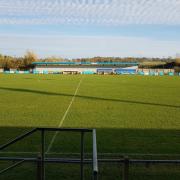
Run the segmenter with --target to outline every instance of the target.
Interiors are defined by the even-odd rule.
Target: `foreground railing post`
[[[84,132],[81,132],[81,180],[85,179],[84,178]]]
[[[93,173],[93,180],[98,180],[98,174],[95,170]]]
[[[127,157],[125,157],[124,160],[123,174],[123,180],[128,180],[129,178],[129,158]]]
[[[42,129],[41,132],[41,180],[45,180],[45,168],[44,163],[45,161],[44,162],[45,158],[45,151],[44,153],[45,149],[45,136],[44,129]]]
[[[97,152],[97,148],[96,135],[96,131],[94,128],[92,132],[93,134],[93,180],[98,180],[98,167]]]
[[[37,180],[41,180],[42,179],[41,174],[41,156],[38,156],[37,159]]]

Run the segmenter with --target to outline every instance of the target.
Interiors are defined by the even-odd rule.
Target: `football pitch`
[[[97,143],[99,156],[113,156],[120,157],[124,155],[128,155],[134,157],[143,156],[148,158],[151,156],[155,157],[159,156],[180,157],[180,77],[161,76],[136,76],[124,75],[120,76],[114,75],[110,76],[92,75],[22,75],[24,74],[10,75],[0,74],[0,139],[1,145],[9,140],[34,127],[52,127],[85,128],[96,128],[97,132]],[[79,143],[80,136],[73,133],[46,133],[46,151],[47,155],[57,155],[59,156],[69,154],[75,155],[80,152]],[[11,154],[12,155],[27,154],[32,156],[39,151],[39,136],[36,134],[1,152],[1,155]],[[91,137],[87,134],[85,145],[85,153],[91,153]],[[167,170],[161,168],[163,173]],[[103,179],[111,179],[109,176]]]

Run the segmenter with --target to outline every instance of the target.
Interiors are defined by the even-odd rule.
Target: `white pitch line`
[[[67,109],[66,110],[58,126],[59,129],[62,125],[71,107],[77,94],[77,93],[82,82],[82,77],[78,84],[74,94]],[[58,131],[56,131],[50,143],[46,152],[46,153],[50,153],[48,152],[50,151],[55,140],[58,133]]]

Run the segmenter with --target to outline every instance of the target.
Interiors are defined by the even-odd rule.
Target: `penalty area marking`
[[[71,100],[69,105],[66,110],[61,120],[60,121],[59,125],[58,126],[59,129],[62,125],[71,107],[77,94],[77,93],[82,82],[82,79],[84,78],[81,78],[77,86],[74,94]],[[46,152],[46,154],[49,153],[55,140],[57,135],[58,135],[58,131],[56,131],[52,138],[50,143]]]

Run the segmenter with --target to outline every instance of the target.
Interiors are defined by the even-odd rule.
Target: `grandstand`
[[[24,70],[12,69],[8,70],[0,69],[0,73],[9,74],[27,74],[31,73],[36,74],[86,74],[111,75],[109,74],[124,75],[133,75],[137,74],[139,75],[160,76],[167,75],[172,76],[176,75],[180,76],[180,72],[176,71],[175,68],[174,62],[172,63],[168,63],[165,65],[161,66],[147,67],[142,67],[141,63],[135,62],[75,62],[69,61],[67,62],[33,62],[32,64],[33,68],[28,70]]]
[[[70,74],[119,74],[119,73],[120,68],[122,73],[124,72],[127,74],[131,74],[131,72],[135,73],[137,72],[139,63],[135,62],[95,62],[97,63],[89,62],[34,62],[33,65],[35,66],[33,70],[34,73],[39,73],[46,74],[51,73]]]

